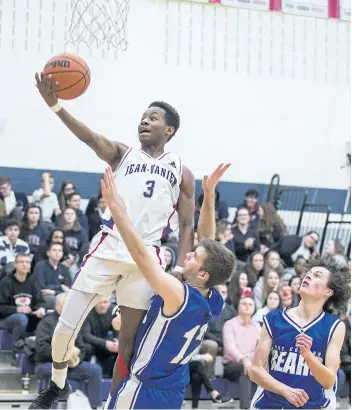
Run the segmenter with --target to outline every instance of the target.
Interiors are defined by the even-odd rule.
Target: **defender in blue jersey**
[[[288,308],[272,311],[265,316],[261,335],[250,372],[251,379],[260,386],[252,400],[252,408],[259,409],[305,408],[307,409],[336,408],[336,388],[337,372],[340,361],[340,351],[344,340],[345,326],[338,317],[330,313],[343,307],[350,297],[350,272],[347,266],[341,265],[332,258],[316,258],[309,262],[306,273],[303,277],[299,292],[302,298],[298,306],[294,308]]]
[[[122,199],[118,196],[111,168],[106,169],[102,183],[102,193],[118,230],[132,257],[144,276],[156,292],[150,307],[139,329],[135,345],[134,355],[132,359],[129,377],[122,382],[108,400],[105,408],[164,409],[174,409],[181,408],[184,396],[185,387],[189,381],[189,362],[198,349],[210,319],[221,312],[224,300],[214,286],[226,283],[235,267],[235,257],[228,249],[213,239],[215,235],[215,187],[220,178],[229,166],[221,164],[210,177],[205,177],[203,181],[204,199],[201,209],[198,230],[201,241],[195,252],[189,253],[184,263],[183,282],[173,276],[166,273],[145,248],[142,239],[134,228],[126,213]]]

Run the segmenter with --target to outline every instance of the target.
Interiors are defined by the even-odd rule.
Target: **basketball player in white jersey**
[[[178,257],[176,270],[182,273],[182,267],[187,253],[191,251],[193,244],[194,191],[195,187],[194,176],[182,163],[178,156],[169,152],[164,152],[164,145],[176,134],[180,121],[177,111],[166,102],[153,102],[142,116],[138,129],[141,148],[135,149],[119,142],[113,142],[91,130],[68,113],[58,102],[51,76],[44,77],[36,74],[36,86],[46,103],[79,140],[87,144],[100,158],[108,163],[113,170],[120,194],[125,203],[127,212],[149,252],[159,259],[159,247],[160,241],[174,214],[178,212],[179,230]],[[75,339],[88,313],[102,298],[111,294],[114,288],[121,313],[121,327],[119,337],[119,355],[115,366],[111,392],[127,376],[138,328],[149,306],[154,291],[139,271],[122,240],[107,209],[103,216],[103,229],[92,240],[90,251],[76,276],[52,340],[52,352],[53,362],[51,387],[33,402],[30,408],[50,408],[53,402],[64,399],[70,393],[70,387],[66,380],[67,366]]]

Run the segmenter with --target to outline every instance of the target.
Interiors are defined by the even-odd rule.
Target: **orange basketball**
[[[55,88],[56,86],[56,94],[58,98],[66,100],[75,99],[84,93],[90,84],[90,71],[88,66],[82,58],[68,53],[64,53],[53,57],[46,64],[43,71],[45,76],[51,74],[53,78],[52,83]]]

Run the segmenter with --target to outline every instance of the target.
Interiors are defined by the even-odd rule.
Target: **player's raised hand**
[[[302,407],[306,404],[309,399],[309,397],[307,393],[302,389],[297,389],[291,388],[287,386],[287,388],[283,395],[289,403],[290,403],[296,407]]]
[[[115,206],[117,205],[121,211],[125,211],[125,207],[122,199],[118,194],[113,173],[111,168],[109,165],[105,170],[104,177],[101,181],[101,185],[102,195],[104,199],[109,207]]]
[[[50,75],[44,76],[43,72],[39,75],[37,72],[35,75],[36,82],[36,86],[48,106],[51,107],[57,104],[58,103],[58,99],[55,92],[56,86],[58,84],[53,84],[52,76]]]
[[[312,345],[313,339],[309,336],[303,333],[302,333],[296,336],[296,347],[300,349],[300,353],[304,359],[310,353]]]
[[[226,171],[231,165],[230,163],[224,165],[222,162],[213,172],[210,176],[204,176],[202,183],[202,187],[205,195],[209,193],[214,192],[217,184],[223,175]]]

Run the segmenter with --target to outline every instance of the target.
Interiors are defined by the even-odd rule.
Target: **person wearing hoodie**
[[[229,215],[228,208],[228,204],[224,201],[220,200],[220,194],[218,190],[216,190],[215,211],[215,217],[216,221],[223,219],[227,219]],[[195,212],[194,218],[195,224],[195,229],[197,229],[200,212],[200,209],[202,205],[204,197],[203,193],[199,195],[197,203],[197,208]]]
[[[61,226],[65,234],[65,242],[69,249],[70,254],[74,255],[74,256],[78,254],[81,248],[84,244],[88,243],[88,234],[86,230],[82,227],[80,223],[75,209],[67,207],[63,213],[63,217],[61,222]]]
[[[45,303],[39,286],[33,277],[28,277],[31,265],[31,256],[24,254],[17,254],[15,262],[15,272],[1,280],[0,292],[0,311],[1,327],[7,328],[12,335],[12,346],[14,346],[18,340],[24,339],[24,335],[25,331],[34,331],[37,325],[39,319],[45,315]]]
[[[34,256],[32,266],[35,266],[38,262],[49,259],[48,258],[47,252],[49,248],[51,243],[63,243],[63,257],[60,262],[64,263],[68,267],[70,267],[74,261],[74,256],[70,254],[70,250],[66,244],[65,237],[65,232],[61,229],[55,228],[47,239],[45,244],[41,244],[38,248]]]
[[[236,207],[239,208],[244,207],[248,209],[250,216],[250,223],[252,227],[256,229],[257,225],[259,221],[260,215],[259,205],[258,201],[259,195],[258,191],[254,189],[249,189],[245,194],[245,200],[240,204]]]
[[[80,194],[76,192],[72,192],[66,196],[66,204],[65,211],[67,208],[71,208],[75,210],[77,215],[78,220],[82,228],[88,233],[89,231],[88,219],[87,217],[80,208],[81,202],[80,204],[81,198]],[[62,212],[58,217],[57,216],[56,223],[59,227],[60,226],[62,225],[62,221],[64,217]]]
[[[29,246],[31,254],[35,254],[39,246],[45,243],[50,233],[48,226],[41,223],[41,208],[37,205],[31,203],[26,210],[22,221],[22,225],[20,235],[20,239],[24,240]]]

